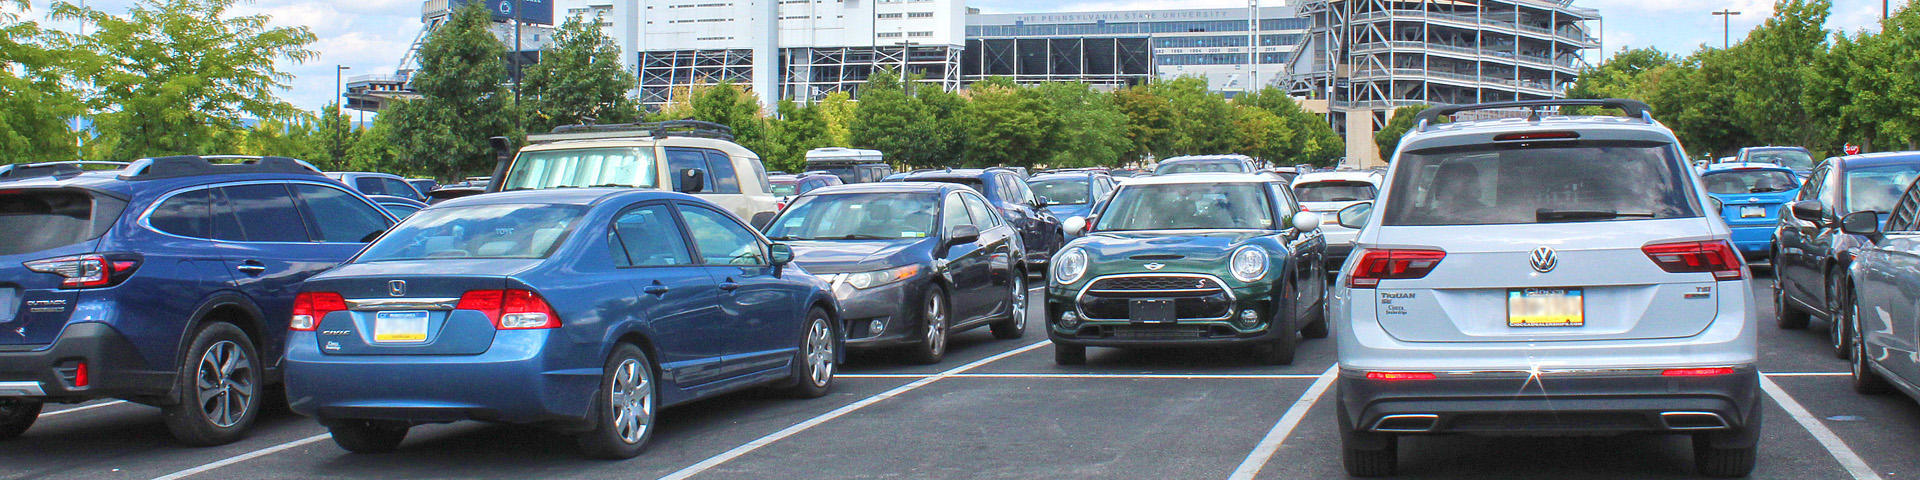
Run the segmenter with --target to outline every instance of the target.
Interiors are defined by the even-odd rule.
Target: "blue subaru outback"
[[[140,160],[115,171],[85,171],[76,164],[47,164],[11,169],[0,181],[0,440],[22,434],[35,420],[43,403],[118,398],[163,408],[166,426],[184,444],[211,445],[236,441],[254,422],[270,384],[274,384],[296,288],[302,281],[350,257],[394,222],[383,210],[303,162],[286,158],[233,158],[182,156]]]

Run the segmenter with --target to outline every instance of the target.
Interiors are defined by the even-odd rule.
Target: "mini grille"
[[[1095,290],[1171,290],[1216,289],[1220,287],[1213,281],[1205,278],[1187,277],[1122,277],[1101,279],[1089,288]]]

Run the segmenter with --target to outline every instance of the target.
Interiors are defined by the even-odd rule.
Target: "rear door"
[[[1777,281],[1786,293],[1796,298],[1810,301],[1819,298],[1808,293],[1808,282],[1813,281],[1816,288],[1820,285],[1817,275],[1808,275],[1815,268],[1812,261],[1815,257],[1810,248],[1813,239],[1818,236],[1819,227],[1815,223],[1800,219],[1788,212],[1782,216],[1777,240],[1780,258],[1776,270]],[[1834,163],[1828,162],[1815,171],[1802,189],[1797,201],[1821,201],[1826,178],[1831,174]]]
[[[663,369],[675,384],[685,387],[708,383],[723,377],[723,361],[735,336],[724,316],[718,284],[694,258],[680,223],[666,202],[654,202],[631,207],[616,215],[607,236],[614,264],[634,295],[633,313],[645,322],[660,355]]]
[[[731,335],[723,365],[728,378],[786,366],[798,345],[801,319],[806,312],[794,310],[801,304],[798,296],[801,288],[775,275],[775,269],[769,261],[767,245],[753,231],[730,214],[699,204],[676,202],[676,206],[687,229],[699,261],[719,287],[718,304],[721,310],[717,324]]]
[[[315,241],[287,183],[274,182],[230,185],[215,189],[213,233],[214,243],[225,263],[232,282],[229,286],[252,300],[261,310],[271,331],[283,331],[291,310],[292,300],[302,282],[308,277],[331,267],[344,258],[311,248]],[[271,335],[262,342],[276,347],[279,335]],[[263,354],[278,355],[279,349],[269,348]]]

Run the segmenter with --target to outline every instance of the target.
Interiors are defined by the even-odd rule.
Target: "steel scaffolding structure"
[[[781,49],[781,79],[782,97],[802,102],[818,101],[835,92],[856,93],[857,88],[879,69],[888,69],[920,77],[918,82],[928,85],[937,85],[950,92],[960,88],[960,63],[961,49],[944,46],[904,46],[816,48],[793,48]]]
[[[650,106],[660,106],[669,104],[690,92],[693,87],[729,81],[750,90],[752,84],[753,52],[749,49],[734,49],[730,50],[700,50],[648,51],[640,53],[640,83],[641,103]]]
[[[1123,86],[1146,82],[1154,76],[1152,48],[1149,37],[1109,38],[1044,38],[970,39],[962,60],[963,80],[969,84],[997,76],[1007,77],[1024,84],[1063,81],[1077,81],[1096,85]]]

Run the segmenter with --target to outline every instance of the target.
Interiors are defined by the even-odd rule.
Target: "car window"
[[[937,196],[924,193],[851,193],[819,195],[803,197],[784,211],[765,230],[769,238],[780,241],[795,240],[868,240],[926,238],[932,234],[937,213]]]
[[[705,154],[701,150],[685,149],[668,149],[666,153],[668,166],[668,174],[672,179],[672,185],[675,191],[681,191],[684,178],[682,174],[682,170],[693,169],[705,171],[705,180],[702,187],[701,193],[714,193],[714,172],[709,170]]]
[[[1245,165],[1237,161],[1220,160],[1222,161],[1200,161],[1180,162],[1158,166],[1154,173],[1160,175],[1187,173],[1248,173],[1249,171]]]
[[[403,219],[418,211],[420,207],[408,204],[396,203],[384,203],[380,206],[394,217]]]
[[[384,178],[382,181],[390,195],[419,200],[423,197],[409,184],[399,179]]]
[[[1689,193],[1686,165],[1674,155],[1672,145],[1661,142],[1597,142],[1543,144],[1539,146],[1481,145],[1401,152],[1389,204],[1384,207],[1384,225],[1405,226],[1518,224],[1700,217],[1695,200]]]
[[[1820,193],[1824,190],[1824,183],[1826,178],[1831,170],[1831,163],[1822,166],[1812,174],[1799,195],[1798,200],[1807,200],[1819,198]]]
[[[82,191],[66,190],[0,190],[0,256],[40,251],[56,247],[72,245],[100,237],[121,214],[126,205],[103,195],[97,196]]]
[[[709,184],[715,188],[711,193],[737,194],[741,193],[740,182],[731,159],[726,154],[710,150],[705,152],[707,157]]]
[[[1725,170],[1708,172],[1701,177],[1709,193],[1726,195],[1741,194],[1786,192],[1795,188],[1793,175],[1788,172],[1773,170]]]
[[[1276,201],[1276,205],[1282,218],[1287,218],[1297,211],[1299,202],[1298,198],[1294,196],[1293,191],[1283,182],[1271,184],[1271,193]]]
[[[149,225],[162,232],[179,236],[195,238],[211,238],[212,232],[210,208],[211,198],[211,191],[206,188],[175,194],[155,208],[148,218]]]
[[[774,196],[781,197],[791,196],[805,192],[801,190],[805,182],[795,182],[793,183],[778,183],[772,184],[770,194]]]
[[[1920,191],[1910,188],[1904,192],[1898,205],[1893,209],[1886,222],[1885,231],[1890,232],[1904,232],[1912,230],[1916,209],[1920,207],[1920,203],[1916,197],[1920,195]]]
[[[442,206],[422,211],[400,223],[391,232],[369,246],[355,262],[465,258],[545,258],[562,243],[586,207],[571,205],[531,204],[480,204],[452,207]]]
[[[750,230],[724,213],[705,207],[681,204],[680,211],[703,263],[711,265],[766,265],[765,253],[757,238]]]
[[[1046,180],[1029,183],[1029,187],[1040,197],[1044,197],[1054,204],[1083,204],[1090,203],[1092,197],[1089,183],[1086,179],[1078,178]]]
[[[1000,226],[1005,223],[978,195],[970,194],[960,194],[970,215],[983,230],[989,228]]]
[[[1881,212],[1889,212],[1907,188],[1914,183],[1915,178],[1920,175],[1920,164],[1897,165],[1897,164],[1848,169],[1845,176],[1845,189],[1848,212],[1872,211]]]
[[[1808,153],[1794,150],[1753,151],[1742,161],[1757,163],[1771,163],[1799,171],[1810,170],[1813,166],[1813,160]]]
[[[977,226],[969,213],[968,208],[958,194],[952,194],[945,197],[943,203],[942,216],[943,228],[948,232],[952,232],[954,228],[964,225],[972,225]]]
[[[1003,180],[1017,200],[1018,203],[1031,204],[1036,201],[1035,195],[1026,182],[1013,175],[1002,175]]]
[[[1321,181],[1298,184],[1291,189],[1300,201],[1309,202],[1344,202],[1370,200],[1374,199],[1377,192],[1376,187],[1370,183],[1351,181]]]
[[[365,195],[393,195],[382,181],[382,179],[375,177],[359,177],[354,180],[354,188]]]
[[[1122,188],[1100,218],[1097,230],[1104,231],[1192,229],[1249,229],[1272,230],[1276,224],[1265,183],[1238,183],[1204,184],[1195,183],[1129,186]]]
[[[307,242],[311,240],[302,216],[285,184],[273,183],[269,184],[237,185],[222,188],[233,215],[238,220],[239,234],[237,239],[252,242]]]
[[[523,152],[513,162],[502,185],[503,190],[540,189],[568,187],[617,186],[648,188],[657,187],[654,155],[651,148],[584,148]]]
[[[294,189],[306,209],[312,229],[321,241],[340,243],[361,243],[370,241],[390,226],[385,216],[375,207],[339,189],[309,184],[295,184]]]
[[[692,257],[669,207],[664,204],[655,204],[630,209],[616,217],[612,226],[614,242],[612,249],[618,265],[647,267],[660,266],[693,265]]]

